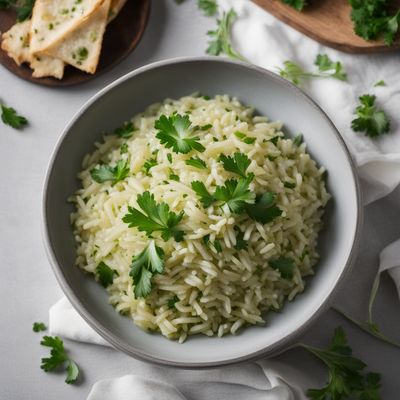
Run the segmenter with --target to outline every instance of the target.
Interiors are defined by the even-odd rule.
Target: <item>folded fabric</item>
[[[332,60],[342,62],[348,75],[348,82],[331,79],[311,79],[302,87],[324,110],[330,117],[345,140],[358,166],[359,174],[365,185],[363,185],[365,202],[369,203],[390,193],[400,182],[400,125],[395,120],[399,117],[400,101],[400,54],[358,55],[346,54],[326,47],[307,37],[281,22],[248,0],[219,0],[220,8],[225,11],[233,8],[238,16],[232,30],[232,37],[235,48],[251,62],[275,72],[282,66],[284,61],[291,60],[299,64],[306,70],[311,71],[315,69],[314,62],[317,54],[328,54]],[[351,125],[354,111],[358,104],[358,97],[366,93],[377,94],[379,107],[383,108],[392,120],[391,132],[375,140],[368,138],[363,134],[352,132]],[[373,87],[378,80],[384,80],[387,84],[383,87]]]
[[[103,380],[96,383],[89,394],[88,400],[130,400],[134,399],[147,400],[207,400],[211,399],[222,400],[306,400],[304,389],[313,386],[309,378],[299,371],[274,361],[263,361],[256,364],[240,365],[213,370],[189,371],[154,368],[151,377],[143,375],[126,375],[118,378]]]

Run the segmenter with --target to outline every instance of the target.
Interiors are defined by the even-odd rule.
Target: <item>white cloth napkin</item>
[[[256,364],[241,365],[212,370],[195,371],[169,370],[155,368],[150,376],[142,375],[126,375],[119,378],[103,380],[96,383],[88,396],[88,400],[129,400],[133,399],[148,400],[207,400],[211,399],[222,400],[305,400],[304,389],[314,385],[309,379],[300,372],[280,363],[273,361],[264,361]],[[304,387],[293,382],[301,382]]]
[[[333,59],[343,63],[348,74],[348,82],[342,82],[332,79],[312,79],[304,85],[304,90],[314,98],[328,114],[343,136],[358,166],[359,174],[363,181],[364,196],[366,204],[388,194],[400,183],[400,120],[396,121],[400,116],[400,54],[359,56],[348,55],[325,47],[283,24],[248,0],[219,0],[222,11],[234,8],[238,15],[238,19],[233,28],[232,35],[235,48],[253,63],[276,72],[276,68],[289,59],[298,63],[308,70],[313,70],[313,63],[317,53],[326,53]],[[233,367],[210,371],[170,371],[167,378],[161,376],[157,378],[134,374],[95,383],[87,400],[122,400],[135,399],[180,400],[187,399],[196,400],[209,399],[234,400],[238,399],[289,400],[304,400],[303,388],[313,386],[303,374],[269,360],[243,368]],[[392,119],[392,132],[375,141],[352,131],[350,126],[354,109],[357,105],[359,96],[366,93],[377,94],[378,103]],[[104,345],[108,344],[83,321],[66,299],[62,299],[50,309],[50,332],[71,339]],[[385,248],[381,255],[380,271],[388,270],[395,281],[400,295],[400,240]],[[382,79],[388,84],[384,87],[374,88],[374,83]],[[254,368],[262,372],[256,374]]]

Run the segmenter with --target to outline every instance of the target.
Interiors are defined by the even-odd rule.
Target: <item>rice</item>
[[[117,311],[132,318],[134,323],[143,329],[158,332],[181,343],[190,335],[202,333],[208,336],[234,334],[245,325],[263,323],[265,314],[280,309],[286,300],[291,300],[305,288],[305,276],[313,274],[313,267],[319,259],[316,249],[324,208],[329,198],[323,177],[325,171],[306,153],[306,143],[299,144],[283,135],[280,122],[269,122],[265,117],[253,115],[253,108],[242,105],[236,98],[221,95],[211,99],[193,95],[152,105],[131,120],[136,128],[132,137],[126,139],[113,135],[105,135],[103,142],[95,144],[96,150],[84,158],[82,172],[78,175],[82,186],[71,199],[77,209],[71,216],[77,248],[76,265],[99,279],[96,268],[102,262],[117,272],[107,288],[111,303]],[[174,213],[185,212],[180,227],[185,233],[182,241],[177,242],[172,238],[165,242],[157,233],[152,234],[154,241],[164,252],[164,272],[152,276],[152,290],[148,296],[135,298],[133,278],[129,276],[132,260],[146,248],[150,240],[145,233],[123,222],[129,206],[137,208],[137,197],[146,191],[152,193],[158,203],[165,202]],[[202,181],[210,193],[230,179],[238,179],[233,173],[225,170],[219,159],[220,155],[232,156],[236,151],[245,154],[251,162],[246,172],[255,174],[249,189],[256,194],[271,192],[276,193],[276,205],[283,211],[280,216],[265,224],[254,220],[245,213],[234,214],[225,206],[211,205],[205,209],[191,186],[192,181]],[[155,121],[162,115],[169,116],[176,112],[181,115],[188,115],[193,126],[212,125],[195,133],[205,148],[204,152],[192,151],[188,154],[176,153],[162,145],[156,136]],[[129,176],[114,185],[109,181],[97,184],[89,172],[103,163],[114,167],[119,160],[128,160]],[[284,278],[279,270],[271,266],[271,261],[281,257],[291,258],[294,272],[290,278]],[[192,155],[206,162],[207,169],[198,169],[185,163]],[[146,171],[144,164],[151,159],[155,160],[154,165]],[[239,239],[247,243],[247,248],[237,249]]]

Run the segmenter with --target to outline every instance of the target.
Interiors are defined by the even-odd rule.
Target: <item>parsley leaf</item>
[[[250,161],[246,154],[241,153],[236,151],[232,157],[221,154],[219,159],[223,164],[225,170],[231,172],[235,173],[244,178],[246,177],[246,171],[251,162]]]
[[[374,87],[379,87],[386,86],[386,82],[384,80],[380,80],[374,84]]]
[[[166,148],[172,148],[175,153],[181,153],[185,154],[193,149],[202,152],[206,150],[199,142],[199,137],[190,135],[192,135],[191,123],[188,115],[175,114],[169,117],[162,115],[159,118],[155,123],[155,127],[158,131],[156,137],[160,140],[161,144],[165,144]]]
[[[207,169],[207,167],[206,163],[202,160],[196,157],[193,157],[185,161],[185,164],[199,169]]]
[[[23,0],[19,1],[15,0],[0,0],[0,9],[5,9],[14,8],[17,14],[17,22],[21,22],[29,18],[30,18],[35,1],[36,0]]]
[[[269,262],[270,267],[274,269],[279,271],[282,278],[285,279],[292,279],[293,277],[294,264],[294,260],[290,258],[281,256],[277,259],[271,260]]]
[[[28,122],[26,118],[17,114],[16,110],[14,108],[8,107],[0,103],[0,107],[2,112],[1,118],[4,124],[8,125],[14,128],[15,129],[20,129],[24,127]]]
[[[160,247],[156,246],[154,240],[151,240],[146,248],[138,255],[133,257],[129,275],[133,278],[134,285],[134,293],[136,298],[145,297],[150,293],[152,288],[151,281],[153,275],[163,273],[164,269],[164,252]]]
[[[42,322],[34,322],[33,325],[32,330],[35,332],[45,331],[47,329],[46,325]]]
[[[135,130],[135,128],[132,122],[126,122],[123,126],[119,127],[114,130],[113,134],[121,138],[126,138],[124,139],[130,138]]]
[[[209,207],[209,206],[215,202],[215,197],[209,193],[205,186],[203,182],[198,181],[194,181],[190,184],[192,188],[200,198],[200,200],[205,208]]]
[[[42,358],[41,363],[41,368],[46,372],[52,371],[58,367],[62,366],[66,367],[67,375],[65,382],[69,384],[75,382],[79,374],[79,369],[77,365],[73,360],[69,358],[64,348],[63,341],[58,337],[44,336],[40,344],[47,347],[51,347],[50,357],[46,358]]]
[[[330,73],[330,77],[340,80],[344,81],[347,80],[347,74],[344,72],[342,64],[339,62],[334,62],[325,54],[318,54],[315,61],[315,65],[317,65],[320,72],[325,72]]]
[[[282,0],[282,2],[291,6],[297,10],[300,11],[304,10],[303,9],[307,4],[306,0]]]
[[[201,9],[206,16],[212,16],[216,14],[218,10],[218,5],[216,1],[217,0],[197,0],[197,4],[199,9]]]
[[[107,287],[111,284],[112,284],[114,279],[114,275],[118,275],[117,271],[116,271],[112,269],[106,264],[104,262],[100,262],[96,268],[96,273],[98,277],[100,283],[103,287]]]
[[[185,232],[177,229],[177,227],[184,215],[183,211],[178,214],[171,212],[168,204],[162,202],[157,204],[154,198],[154,195],[147,191],[137,197],[137,202],[139,206],[144,213],[132,207],[128,207],[129,213],[123,217],[123,222],[129,224],[129,227],[137,227],[139,231],[144,231],[149,238],[154,231],[161,231],[161,237],[166,241],[170,239],[173,236],[176,241],[181,241]]]
[[[16,8],[17,14],[17,20],[18,22],[22,22],[30,18],[32,14],[33,7],[35,3],[35,0],[25,0],[17,4]]]
[[[285,61],[283,68],[278,68],[278,71],[281,76],[289,80],[296,85],[301,86],[305,79],[316,78],[332,78],[337,79],[343,81],[347,80],[347,75],[345,72],[341,63],[332,61],[327,55],[318,54],[316,58],[314,63],[318,68],[318,70],[312,72],[306,71],[299,65],[289,60]]]
[[[380,380],[380,375],[372,372],[363,375],[362,370],[367,366],[364,362],[352,356],[352,350],[347,341],[346,336],[342,328],[338,326],[335,330],[330,346],[326,349],[322,349],[302,344],[301,346],[320,359],[328,368],[329,377],[326,386],[320,389],[308,389],[307,396],[313,400],[323,400],[327,399],[344,400],[350,398],[365,400],[380,400],[379,389],[381,385]]]
[[[175,304],[180,300],[178,296],[175,295],[175,296],[171,298],[167,301],[167,305],[169,309],[173,309],[176,308]]]
[[[282,215],[282,210],[276,206],[276,194],[271,192],[267,192],[257,196],[254,204],[250,204],[246,205],[246,210],[249,217],[258,222],[265,224],[270,222]]]
[[[387,45],[391,45],[393,42],[398,32],[399,27],[400,9],[396,14],[392,15],[389,14],[390,4],[390,0],[349,0],[352,9],[351,16],[354,26],[355,33],[366,40],[376,40],[383,37]]]
[[[91,176],[95,181],[99,183],[103,183],[107,181],[112,181],[112,186],[119,182],[123,180],[129,175],[130,169],[128,164],[128,160],[119,160],[114,168],[108,165],[103,165],[90,171]]]
[[[256,140],[257,139],[253,137],[249,137],[243,133],[239,131],[235,131],[237,132],[234,132],[234,135],[240,139],[243,142],[247,144],[253,144]]]
[[[230,11],[223,13],[222,18],[217,20],[217,26],[216,30],[208,31],[207,34],[211,39],[208,44],[209,45],[206,51],[208,54],[217,56],[221,54],[224,54],[234,59],[246,60],[243,56],[233,49],[231,42],[230,35],[231,28],[237,16],[234,10],[230,8]]]
[[[148,176],[149,173],[149,170],[153,167],[157,165],[158,163],[156,158],[153,158],[149,159],[144,163],[143,168],[145,172]]]
[[[243,250],[247,249],[248,245],[248,242],[242,238],[244,238],[244,233],[239,230],[239,231],[236,237],[236,243],[234,247],[237,250]]]
[[[125,143],[123,143],[120,147],[120,154],[124,154],[128,152],[129,149],[127,144]]]
[[[382,110],[377,109],[375,104],[376,96],[367,94],[359,98],[361,104],[356,108],[355,113],[357,117],[352,121],[351,126],[354,131],[366,132],[364,133],[371,138],[375,138],[385,133],[389,132],[390,128],[390,122],[385,112]]]
[[[255,198],[255,194],[249,190],[249,185],[255,175],[249,174],[246,178],[232,179],[225,181],[225,186],[217,186],[215,191],[214,196],[216,200],[221,201],[226,204],[232,213],[239,213],[243,212],[247,204],[254,203]]]
[[[297,146],[298,148],[303,142],[303,135],[301,134],[296,135],[293,139],[293,144]]]

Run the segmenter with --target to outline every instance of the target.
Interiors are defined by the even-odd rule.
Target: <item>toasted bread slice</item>
[[[71,32],[63,38],[63,40],[46,49],[45,54],[51,57],[59,59],[79,69],[92,74],[96,72],[102,45],[103,37],[107,23],[111,0],[105,0],[101,6],[87,19]]]
[[[61,60],[46,56],[47,55],[34,55],[30,63],[30,67],[33,69],[32,76],[36,78],[49,77],[53,77],[61,80],[63,78],[64,72],[65,63]]]
[[[30,32],[30,49],[33,54],[42,52],[48,48],[63,40],[65,36],[73,31],[85,21],[103,4],[105,0],[36,0],[32,14],[32,20]]]
[[[2,40],[1,47],[7,54],[10,57],[14,60],[17,65],[20,65],[25,62],[29,62],[31,58],[29,42],[29,35],[31,22],[28,20],[21,23],[18,23],[13,26],[6,32],[2,33]]]

